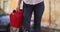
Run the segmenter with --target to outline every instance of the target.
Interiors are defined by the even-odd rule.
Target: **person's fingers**
[[[16,10],[20,9],[20,6],[17,6]]]

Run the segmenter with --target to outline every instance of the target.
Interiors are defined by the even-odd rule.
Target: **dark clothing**
[[[23,3],[23,13],[24,19],[23,23],[24,21],[23,25],[24,23],[24,28],[28,30],[30,32],[30,22],[33,10],[34,12],[34,28],[33,28],[35,32],[41,32],[41,20],[44,10],[44,2],[42,2],[40,3],[35,5],[31,5]]]

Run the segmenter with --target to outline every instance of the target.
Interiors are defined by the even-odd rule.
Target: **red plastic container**
[[[10,26],[18,28],[22,27],[23,21],[23,14],[22,10],[18,10],[20,11],[17,11],[13,13],[10,14]]]

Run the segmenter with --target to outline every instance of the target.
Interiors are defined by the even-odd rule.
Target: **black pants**
[[[24,28],[28,30],[29,30],[29,32],[30,32],[30,21],[31,19],[32,13],[34,10],[34,28],[32,28],[36,31],[34,32],[41,32],[41,20],[44,10],[44,2],[42,2],[40,3],[35,5],[31,5],[23,3],[23,13],[24,19],[23,23],[24,21],[23,25],[24,23]]]

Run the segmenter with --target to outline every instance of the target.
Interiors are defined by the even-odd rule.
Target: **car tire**
[[[10,24],[8,24],[7,27],[7,32],[10,32]]]

